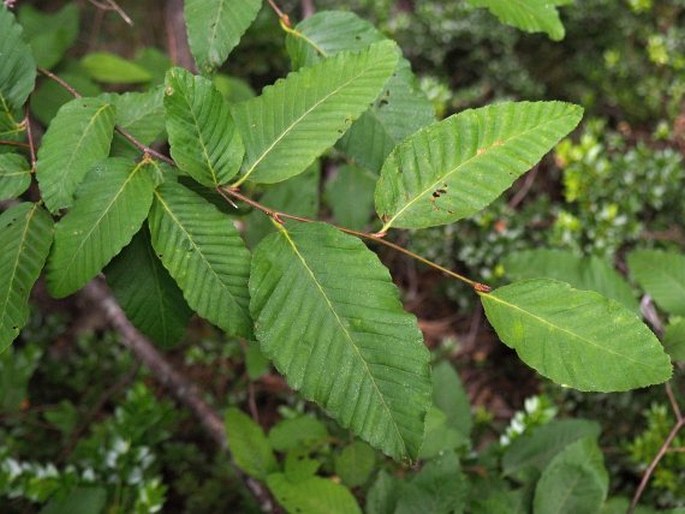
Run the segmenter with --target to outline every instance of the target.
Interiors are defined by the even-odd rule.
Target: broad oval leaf
[[[681,318],[676,318],[675,320],[671,319],[664,332],[663,342],[665,350],[670,356],[673,361],[685,362],[685,319]]]
[[[12,116],[12,111],[21,107],[26,101],[34,86],[36,73],[36,66],[33,56],[29,47],[22,38],[22,29],[5,5],[0,5],[0,51],[0,117]]]
[[[232,50],[239,42],[242,36],[255,19],[262,5],[262,0],[184,0],[184,13],[190,48],[199,69],[205,73],[209,73],[223,64]]]
[[[565,283],[546,279],[533,279],[515,283],[480,295],[488,319],[503,342],[515,350],[523,361],[554,382],[584,391],[622,391],[664,382],[670,378],[672,371],[670,360],[654,335],[634,314],[617,302],[590,291],[577,290]]]
[[[99,99],[91,98],[81,98],[72,100],[61,107],[45,133],[38,153],[37,168],[36,172],[43,199],[48,209],[54,213],[60,209],[70,207],[73,201],[73,196],[77,188],[93,165],[108,156],[115,123],[115,111],[111,105]]]
[[[24,29],[26,39],[29,43],[38,65],[44,68],[51,69],[61,60],[65,53],[73,44],[78,36],[79,26],[79,9],[77,5],[69,3],[57,12],[51,13],[45,13],[24,2],[19,8],[18,18]]]
[[[311,67],[304,68],[265,88],[261,96],[236,105],[232,112],[248,153],[243,166],[244,173],[237,182],[236,186],[249,179],[257,183],[272,183],[279,182],[302,172],[324,151],[335,143],[378,95],[395,68],[398,60],[398,49],[392,41],[382,41],[360,52],[342,52],[331,58]]]
[[[4,351],[17,336],[28,320],[29,314],[28,300],[32,287],[40,274],[52,243],[53,229],[53,221],[47,212],[37,204],[21,203],[0,214],[0,246],[3,250],[0,254],[0,352]]]
[[[197,194],[175,182],[166,182],[155,193],[155,198],[148,221],[155,250],[163,264],[180,287],[189,306],[199,314],[229,334],[250,337],[252,324],[249,314],[249,295],[247,286],[250,263],[250,255],[230,217],[224,214]]]
[[[468,0],[469,3],[477,7],[485,7],[502,22],[528,32],[545,32],[553,41],[558,41],[564,38],[565,31],[560,19],[556,6],[569,2],[567,0]]]
[[[81,61],[81,65],[91,78],[99,82],[117,84],[130,84],[146,82],[152,80],[152,76],[147,70],[135,63],[127,60],[115,54],[107,52],[95,52],[87,54]]]
[[[593,438],[585,438],[572,443],[554,458],[544,470],[536,486],[533,507],[535,513],[544,514],[550,513],[559,514],[598,514],[607,495],[609,483],[609,477],[604,465],[602,453],[596,442]]]
[[[517,252],[507,255],[502,261],[506,274],[514,280],[520,280],[530,278],[548,278],[563,281],[578,289],[594,290],[607,297],[616,300],[635,312],[639,311],[639,304],[631,287],[609,262],[596,256],[580,257],[568,251],[547,249],[536,249]]]
[[[422,228],[451,223],[474,214],[492,202],[520,176],[534,165],[563,137],[576,127],[582,116],[583,109],[573,104],[554,102],[507,102],[464,111],[420,130],[395,148],[384,163],[375,193],[376,210],[384,223],[383,231],[393,226],[403,228]]]
[[[436,120],[432,105],[418,87],[409,63],[406,59],[400,58],[393,74],[386,84],[381,94],[371,106],[350,128],[338,143],[338,147],[358,164],[377,173],[391,150],[402,140],[420,128]],[[298,23],[294,32],[288,34],[286,44],[294,69],[313,64],[343,51],[361,51],[374,43],[385,40],[385,36],[368,21],[351,12],[339,11],[322,11]]]
[[[229,408],[225,417],[225,424],[228,446],[236,465],[248,474],[263,481],[269,473],[277,470],[277,464],[271,447],[261,427],[248,416],[237,408]]]
[[[233,122],[228,106],[210,80],[200,76],[195,76],[181,68],[172,68],[166,74],[164,106],[166,113],[166,122],[171,154],[178,166],[203,185],[213,187],[224,184],[238,172],[245,152],[242,140]]]
[[[0,154],[0,200],[12,199],[17,197],[27,190],[31,182],[31,167],[23,156],[16,154],[11,153],[7,154]]]
[[[329,479],[315,476],[299,481],[291,481],[285,474],[278,473],[267,476],[267,485],[278,502],[285,508],[288,513],[316,513],[339,514],[361,514],[361,510],[351,492],[343,486]]]
[[[430,403],[429,355],[414,317],[403,310],[398,293],[387,270],[362,242],[325,224],[314,223],[280,228],[279,233],[266,237],[255,250],[249,284],[251,297],[250,308],[255,320],[255,333],[263,351],[286,377],[290,385],[326,409],[344,426],[395,459],[416,458],[423,438],[425,415]]]
[[[628,255],[627,261],[631,276],[654,300],[660,307],[670,314],[685,316],[685,256],[679,253],[656,250],[636,250]]]
[[[141,332],[163,347],[172,347],[183,337],[192,312],[184,300],[182,292],[160,262],[151,246],[149,231],[144,227],[121,252],[110,263],[105,270],[107,281],[114,295],[129,319]]]
[[[150,209],[154,184],[152,177],[153,166],[146,161],[136,164],[125,159],[111,158],[97,164],[91,171],[77,193],[73,208],[57,224],[55,230],[55,243],[48,263],[47,286],[52,295],[58,298],[72,294],[97,275],[110,260],[125,246],[129,243],[144,221]]]

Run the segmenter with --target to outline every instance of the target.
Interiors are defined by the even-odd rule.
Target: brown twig
[[[114,130],[135,147],[142,151],[143,153],[148,154],[170,165],[175,165],[173,160],[157,151],[143,144],[134,137],[127,131],[116,125]],[[38,71],[46,76],[60,85],[76,98],[82,98],[82,95],[78,91],[65,81],[58,76],[46,69],[38,67]]]
[[[135,24],[132,20],[122,8],[113,0],[105,0],[106,3],[102,3],[97,0],[89,0],[90,3],[99,9],[103,11],[115,11],[129,26],[133,26]]]
[[[27,104],[25,110],[25,114],[24,121],[26,128],[29,148],[31,163],[31,173],[35,173],[36,169],[36,154],[33,133],[30,120],[29,108]]]
[[[14,146],[23,148],[28,149],[30,148],[29,144],[27,143],[15,141],[4,140],[0,140],[0,146]]]
[[[176,65],[187,69],[195,73],[197,72],[195,62],[189,47],[183,9],[184,9],[184,4],[183,0],[167,0],[164,13],[164,20],[166,32],[168,52],[172,62]]]
[[[281,22],[285,27],[290,28],[292,26],[288,15],[280,9],[274,0],[268,0],[269,5],[274,11],[279,18]]]
[[[227,451],[227,434],[221,416],[203,400],[201,391],[175,369],[171,365],[149,340],[133,326],[109,291],[107,287],[100,279],[95,279],[85,286],[81,293],[93,304],[97,305],[111,325],[121,335],[121,343],[129,349],[150,371],[157,381],[161,383],[178,401],[191,411],[207,434],[222,450]],[[273,511],[273,502],[269,494],[260,483],[247,476],[232,462],[236,473],[259,503],[265,512]]]
[[[491,290],[489,286],[472,280],[464,276],[454,272],[415,253],[403,247],[391,242],[376,234],[362,232],[330,224],[339,230],[348,234],[365,239],[370,240],[395,250],[444,273],[471,286],[478,292],[487,293]],[[250,198],[244,195],[235,189],[228,187],[218,187],[217,192],[228,201],[228,196],[233,197],[257,209],[272,218],[277,222],[282,224],[284,219],[288,219],[300,222],[309,223],[318,222],[314,219],[298,216],[273,210]]]
[[[312,0],[301,0],[302,15],[304,19],[310,17],[315,14],[315,10],[314,1]]]

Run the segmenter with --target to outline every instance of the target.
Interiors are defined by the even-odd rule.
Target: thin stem
[[[468,284],[478,292],[483,293],[487,293],[491,290],[489,286],[472,280],[464,276],[452,271],[417,254],[403,247],[382,238],[374,234],[358,231],[343,227],[332,225],[339,230],[345,233],[376,242],[408,256],[451,277]],[[218,187],[217,192],[228,201],[230,196],[239,200],[257,209],[273,219],[277,222],[282,224],[284,219],[288,219],[300,222],[309,223],[317,222],[317,220],[276,211],[267,207],[231,188],[223,187]]]
[[[27,143],[15,141],[4,140],[0,140],[0,146],[14,146],[23,148],[28,149],[30,149],[30,145]]]
[[[682,421],[683,417],[678,403],[674,393],[671,386],[670,382],[667,382],[665,385],[666,392],[670,402],[673,411],[677,421]]]
[[[143,144],[134,137],[127,131],[116,125],[114,130],[135,147],[142,151],[144,153],[148,154],[173,166],[175,164],[173,160],[157,151]],[[38,71],[58,83],[72,95],[76,98],[82,98],[81,94],[69,84],[59,77],[48,70],[40,67],[39,66]]]
[[[269,5],[274,11],[279,18],[282,24],[289,28],[291,27],[291,23],[288,15],[280,9],[274,0],[268,0]]]
[[[32,130],[30,122],[29,108],[26,105],[24,122],[26,127],[28,142],[29,149],[31,161],[31,172],[35,174],[36,168],[36,154],[35,147]]]

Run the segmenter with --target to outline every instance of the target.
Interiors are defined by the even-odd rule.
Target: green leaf
[[[12,199],[17,197],[27,190],[31,182],[31,167],[21,155],[10,153],[0,155],[0,200]]]
[[[672,360],[685,362],[685,319],[680,318],[673,321],[672,319],[667,327],[666,327],[663,339],[664,350],[668,353]]]
[[[348,487],[357,487],[366,483],[375,467],[376,459],[375,451],[365,443],[359,441],[355,441],[350,445],[346,446],[335,459],[335,472]]]
[[[73,99],[72,95],[59,84],[52,80],[44,80],[31,95],[30,100],[31,111],[35,116],[43,125],[48,126],[56,115],[60,107],[67,103]],[[84,96],[96,96],[101,93],[100,87],[88,77],[82,73],[74,72],[59,73],[59,77]]]
[[[608,499],[601,510],[601,514],[625,514],[629,511],[630,503],[630,499],[625,497],[614,497],[609,499]],[[677,514],[674,510],[665,511],[661,510],[658,511],[650,507],[638,505],[633,514]]]
[[[656,250],[637,250],[628,254],[627,261],[631,276],[654,300],[658,306],[670,314],[685,316],[685,256],[679,253]]]
[[[409,62],[400,57],[393,75],[385,86],[383,92],[370,108],[357,120],[338,143],[339,147],[358,164],[377,173],[391,150],[402,140],[424,126],[436,120],[432,105],[417,86]],[[342,51],[360,51],[379,41],[387,40],[385,36],[369,22],[350,12],[336,11],[322,11],[304,20],[295,27],[296,32],[288,33],[286,44],[294,69],[304,66],[309,66]]]
[[[562,385],[585,391],[622,391],[664,382],[670,378],[672,372],[670,360],[654,335],[635,315],[618,302],[606,298],[594,292],[577,290],[565,283],[546,279],[531,279],[502,287],[481,296],[486,315],[502,341],[515,350],[523,361],[544,376]]]
[[[444,361],[434,366],[432,375],[433,387],[433,397],[434,403],[446,416],[446,423],[448,427],[455,429],[468,438],[470,434],[473,424],[471,416],[471,410],[469,398],[456,371],[449,362]]]
[[[278,502],[285,508],[288,513],[358,514],[362,512],[352,494],[345,487],[330,480],[315,476],[299,482],[292,482],[283,474],[279,473],[267,476],[267,485]]]
[[[22,4],[19,9],[18,19],[24,28],[24,36],[30,45],[38,66],[50,69],[60,62],[66,52],[75,43],[79,29],[79,10],[76,4],[69,3],[56,13],[44,13],[27,4]]]
[[[166,75],[164,105],[167,117],[166,122],[171,154],[178,166],[203,185],[214,188],[225,183],[238,173],[245,151],[243,143],[231,117],[229,109],[222,96],[214,87],[211,81],[201,76],[195,76],[181,68],[171,68]]]
[[[218,73],[213,76],[213,82],[214,86],[222,95],[225,101],[230,104],[248,100],[256,96],[254,91],[247,81],[239,78]]]
[[[289,450],[301,448],[308,449],[316,446],[327,440],[329,436],[325,426],[320,421],[313,417],[308,415],[303,415],[295,418],[282,420],[272,428],[268,435],[270,443],[275,450],[283,452]]]
[[[404,228],[422,228],[451,223],[474,214],[492,202],[520,176],[540,160],[555,144],[579,123],[583,109],[572,104],[557,102],[507,102],[476,109],[470,109],[420,130],[395,148],[384,163],[375,193],[376,210],[385,223],[383,231],[393,226]]]
[[[326,409],[344,426],[395,459],[416,457],[423,437],[424,418],[430,402],[429,355],[414,317],[403,310],[398,293],[387,270],[373,253],[356,238],[342,233],[325,223],[280,226],[279,233],[267,236],[255,250],[249,284],[251,297],[250,309],[255,320],[255,332],[264,352],[293,387]]]
[[[265,191],[259,202],[274,210],[305,217],[316,218],[319,212],[320,163],[316,161],[305,172],[281,183],[265,186]],[[246,230],[245,237],[250,247],[255,247],[266,235],[276,231],[271,219],[262,212],[254,209],[246,218]]]
[[[115,84],[131,84],[151,81],[152,77],[150,73],[140,66],[117,55],[107,52],[96,52],[87,54],[81,61],[81,65],[91,78],[99,82]]]
[[[150,85],[156,86],[164,83],[166,72],[172,65],[169,55],[154,47],[145,47],[138,50],[134,57],[133,62],[144,69],[149,72],[151,76]]]
[[[0,133],[4,134],[19,130],[15,117],[16,111],[22,107],[34,87],[36,72],[36,65],[29,46],[25,43],[22,37],[22,28],[15,20],[14,16],[3,3],[0,8],[0,57]]]
[[[98,514],[104,511],[107,500],[107,489],[100,487],[84,487],[77,487],[65,494],[64,491],[60,491],[41,509],[40,514]]]
[[[96,165],[91,171],[78,191],[74,205],[67,215],[58,222],[55,228],[55,243],[48,262],[47,285],[53,297],[61,298],[78,290],[101,271],[106,264],[125,246],[129,243],[144,221],[150,208],[154,186],[151,166],[145,162],[136,164],[124,159],[110,158]]]
[[[504,475],[514,476],[522,479],[531,469],[541,473],[552,458],[570,444],[582,438],[599,438],[601,427],[595,422],[582,419],[566,419],[564,420],[553,420],[547,424],[535,429],[531,434],[526,434],[516,438],[506,450],[502,460],[502,470]]]
[[[461,432],[447,425],[447,417],[443,411],[437,407],[433,406],[429,409],[426,418],[426,425],[424,438],[419,455],[420,459],[429,459],[439,455],[446,451],[462,448],[467,448],[470,442],[468,437]]]
[[[269,473],[277,470],[277,464],[271,448],[262,428],[249,417],[237,408],[228,408],[225,418],[225,423],[228,445],[237,466],[250,475],[261,480],[265,479]]]
[[[476,7],[487,7],[491,13],[497,17],[502,23],[513,26],[527,32],[545,32],[553,41],[561,41],[565,35],[565,31],[556,8],[561,2],[546,0],[468,0],[468,2]]]
[[[246,349],[245,350],[245,366],[247,374],[250,380],[256,380],[267,373],[270,368],[270,361],[264,356],[259,347],[257,342],[249,341]]]
[[[394,514],[451,514],[455,512],[460,513],[464,511],[466,496],[467,481],[461,470],[460,463],[454,452],[446,452],[440,456],[428,462],[416,476],[403,489]]]
[[[318,460],[308,458],[308,454],[307,450],[294,450],[287,453],[284,465],[284,472],[288,480],[296,483],[308,479],[315,474],[318,469],[323,463]]]
[[[147,336],[164,347],[172,347],[184,336],[187,324],[192,314],[184,299],[181,291],[156,256],[152,247],[148,230],[144,227],[124,250],[115,257],[105,270],[107,280],[117,300],[133,324]]]
[[[377,178],[371,173],[361,168],[350,165],[339,166],[335,176],[326,184],[326,198],[336,221],[343,226],[354,229],[363,230],[369,223],[373,209],[373,193]]]
[[[185,0],[184,5],[184,13],[190,48],[199,69],[205,73],[209,73],[223,64],[232,50],[236,47],[242,36],[255,19],[262,5],[262,0]]]
[[[519,280],[531,278],[545,278],[554,279],[568,283],[576,289],[593,290],[605,296],[621,303],[634,312],[638,312],[639,306],[632,289],[625,280],[613,267],[609,262],[596,256],[580,257],[568,251],[545,249],[536,249],[516,252],[505,257],[502,263],[508,276],[515,280]]]
[[[571,444],[556,456],[544,470],[536,487],[533,508],[535,513],[544,514],[550,513],[561,514],[595,514],[600,512],[603,503],[607,495],[609,480],[608,474],[604,466],[602,453],[595,440],[591,438],[585,438]]]
[[[106,157],[109,153],[115,122],[115,111],[111,105],[98,99],[90,98],[81,98],[72,100],[60,108],[45,134],[37,156],[37,177],[45,205],[53,213],[72,205],[74,192],[93,165]]]
[[[167,182],[156,191],[149,222],[153,245],[159,258],[180,287],[188,304],[200,315],[230,334],[250,337],[252,324],[248,311],[249,298],[247,285],[250,262],[250,256],[230,217],[222,213],[197,194],[177,183]]]
[[[304,171],[321,153],[334,144],[377,96],[396,66],[398,57],[396,44],[384,40],[359,53],[343,52],[314,66],[289,74],[287,78],[265,88],[261,96],[235,106],[233,113],[247,150],[247,157],[243,167],[245,172],[235,185],[249,179],[258,183],[272,183],[279,182]]]
[[[116,125],[125,130],[144,145],[151,145],[165,130],[165,115],[163,103],[163,87],[157,87],[145,92],[129,92],[120,94],[110,93],[103,94],[99,97],[114,107],[116,112],[115,119]],[[127,141],[120,135],[116,133],[112,146],[111,153],[118,155],[131,153],[133,157],[140,155],[140,150],[132,147],[131,143]]]
[[[0,215],[0,275],[0,352],[4,351],[18,335],[28,320],[29,314],[28,302],[31,289],[40,274],[52,243],[53,223],[49,215],[38,204],[22,203],[7,210]]]
[[[400,495],[402,483],[384,470],[381,469],[377,478],[369,490],[366,498],[366,502],[365,506],[367,514],[394,514]]]

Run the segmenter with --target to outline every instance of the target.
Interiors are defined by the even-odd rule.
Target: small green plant
[[[293,71],[255,96],[240,82],[217,73],[261,10],[262,1],[185,0],[188,41],[199,73],[171,66],[152,52],[130,61],[102,52],[85,55],[77,65],[91,83],[147,84],[143,91],[86,95],[48,69],[58,63],[68,44],[44,50],[31,26],[41,15],[27,10],[20,24],[6,6],[0,7],[0,138],[0,192],[12,205],[0,215],[0,350],[7,350],[29,319],[29,292],[41,274],[52,297],[63,298],[80,291],[101,273],[134,326],[164,349],[178,344],[194,312],[263,355],[252,359],[256,375],[267,358],[294,388],[362,440],[334,450],[328,464],[349,488],[367,484],[377,457],[371,447],[405,465],[422,458],[429,462],[406,482],[381,473],[369,491],[369,512],[402,512],[424,504],[433,513],[469,509],[484,512],[525,505],[539,512],[598,512],[607,496],[608,480],[594,425],[584,421],[547,423],[513,441],[502,457],[502,475],[516,481],[481,481],[467,487],[457,450],[469,447],[468,403],[446,392],[461,387],[452,369],[432,365],[415,317],[404,310],[397,287],[372,248],[386,246],[442,271],[472,288],[500,339],[527,364],[557,384],[585,391],[622,391],[665,382],[672,376],[671,359],[655,336],[611,287],[596,292],[565,267],[555,277],[528,277],[496,289],[442,267],[388,240],[389,231],[445,226],[475,215],[494,201],[580,123],[584,109],[561,101],[495,103],[438,120],[397,45],[365,20],[346,12],[321,12],[295,25],[276,7]],[[360,508],[348,489],[315,473],[330,454],[328,429],[307,415],[283,421],[266,434],[242,412],[229,408],[226,424],[234,461],[247,474],[263,482],[284,509],[296,512],[357,512]],[[153,511],[161,506],[164,492],[145,444],[135,445],[148,427],[123,409],[76,448],[91,475],[116,469],[112,484],[141,485],[135,498],[116,495],[118,508]],[[97,488],[83,492],[77,473],[20,465],[6,457],[4,471],[9,493],[42,500],[71,485],[55,502],[91,502],[101,511],[109,494]],[[564,34],[556,7],[531,1],[516,9],[507,1],[475,1],[471,4],[487,7],[504,22],[558,39]],[[345,163],[325,192],[334,217],[355,227],[340,227],[318,217],[321,157],[338,154]],[[32,99],[37,72],[74,96],[56,109]],[[168,409],[153,400],[144,387],[133,388],[125,406],[148,412],[147,423],[161,423]],[[40,146],[36,146],[27,102],[49,122]],[[349,207],[358,197],[364,208],[372,201],[378,218],[372,223]],[[35,494],[22,479],[44,475],[52,480]],[[57,425],[70,419],[67,408],[52,417]],[[149,146],[158,140],[168,143],[168,155]],[[73,30],[64,30],[55,40],[73,41]],[[532,465],[516,451],[538,456]],[[496,483],[500,486],[486,496],[478,493]],[[483,469],[499,469],[484,456]],[[59,12],[69,20],[74,9]],[[130,431],[130,441],[117,437]]]

